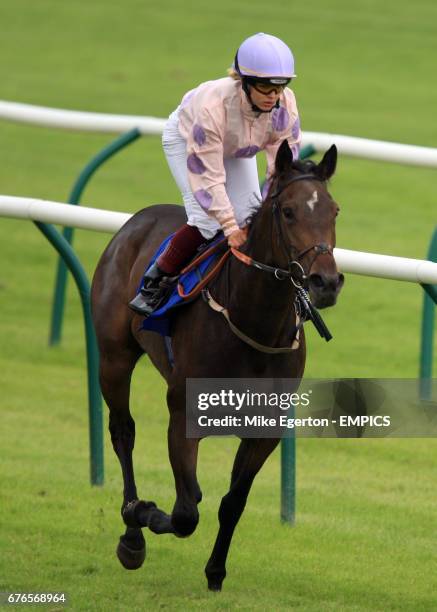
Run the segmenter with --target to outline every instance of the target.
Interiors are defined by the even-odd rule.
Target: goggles
[[[276,79],[282,82],[275,82],[275,79],[263,81],[251,78],[247,79],[248,84],[254,88],[257,92],[264,95],[268,95],[273,92],[277,95],[281,93],[289,83],[291,79],[283,80],[285,79]]]

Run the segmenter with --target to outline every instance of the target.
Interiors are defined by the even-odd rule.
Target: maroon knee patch
[[[160,269],[167,274],[172,275],[179,273],[185,263],[187,263],[194,255],[199,246],[206,241],[206,240],[197,228],[186,224],[178,230],[170,241],[162,254],[158,258],[157,263]]]

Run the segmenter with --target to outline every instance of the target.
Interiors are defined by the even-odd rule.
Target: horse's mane
[[[289,168],[290,172],[295,171],[299,173],[310,174],[316,174],[314,169],[318,166],[314,161],[308,159],[304,160],[299,160],[293,161]],[[262,207],[257,205],[252,208],[252,211],[246,219],[246,223],[249,228],[253,225],[259,215],[260,215]],[[271,185],[277,183],[278,176],[276,173],[271,176],[271,182],[269,190],[270,192]]]
[[[298,172],[303,173],[315,174],[315,169],[317,165],[314,161],[309,159],[304,159],[306,160],[298,160],[294,161],[291,165],[291,169],[293,170],[297,170]]]

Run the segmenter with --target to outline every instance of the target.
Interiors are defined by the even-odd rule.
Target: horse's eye
[[[282,211],[284,216],[287,220],[291,220],[294,218],[294,214],[292,209],[288,207],[286,207],[282,209]]]

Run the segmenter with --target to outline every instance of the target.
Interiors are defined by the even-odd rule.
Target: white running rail
[[[0,195],[0,217],[21,218],[97,231],[113,233],[117,231],[131,218],[131,214],[111,211],[42,200]],[[334,254],[338,267],[342,272],[374,277],[427,284],[437,284],[437,264],[429,261],[369,253],[336,248]]]
[[[143,116],[96,113],[57,109],[0,100],[0,118],[8,120],[38,125],[74,130],[80,130],[97,132],[120,133],[136,128],[144,135],[161,134],[167,119]],[[336,144],[340,154],[363,158],[387,161],[408,165],[414,165],[432,167],[437,167],[437,148],[409,145],[334,134],[303,131],[302,145],[312,144],[319,153],[327,150],[332,144]]]

